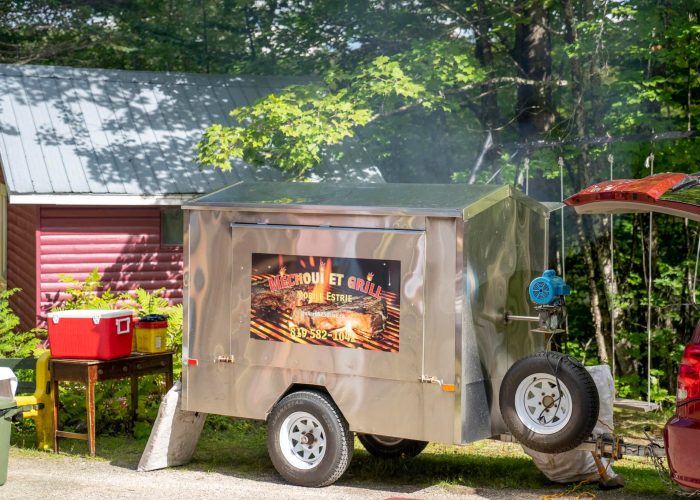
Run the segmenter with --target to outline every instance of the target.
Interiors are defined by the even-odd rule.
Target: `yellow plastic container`
[[[149,315],[142,318],[136,325],[134,329],[134,336],[136,339],[136,351],[146,353],[163,352],[167,350],[166,344],[167,332],[167,321],[165,317],[160,315]]]

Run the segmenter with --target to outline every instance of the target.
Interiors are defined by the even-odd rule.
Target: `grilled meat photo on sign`
[[[292,314],[292,320],[296,325],[312,329],[318,329],[330,331],[342,329],[349,329],[363,333],[373,338],[379,337],[383,334],[387,317],[387,312],[385,304],[377,298],[366,296],[356,298],[350,302],[338,304],[336,303],[312,304],[296,307]]]
[[[282,255],[252,253],[250,338],[261,340],[393,352],[399,351],[400,297],[400,261],[375,259]]]
[[[303,299],[304,293],[308,292],[310,287],[303,285],[274,291],[270,291],[266,285],[262,284],[257,284],[252,287],[251,307],[256,310],[263,311],[275,311],[291,313],[295,307],[305,304],[307,302]]]

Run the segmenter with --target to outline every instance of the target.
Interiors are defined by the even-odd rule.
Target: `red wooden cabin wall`
[[[36,206],[16,205],[8,205],[7,214],[7,288],[21,288],[22,291],[14,295],[10,300],[11,307],[20,318],[20,329],[28,330],[36,326],[36,301],[37,297],[36,274],[36,230],[38,222],[38,210]]]
[[[37,280],[40,284],[37,312],[41,320],[51,308],[67,298],[65,291],[67,285],[59,281],[59,274],[71,274],[76,280],[84,281],[90,271],[97,268],[103,277],[103,283],[117,293],[141,287],[150,291],[165,287],[167,296],[174,304],[182,301],[182,246],[161,246],[160,208],[42,207],[40,211],[40,226],[37,236],[38,253],[37,264]]]

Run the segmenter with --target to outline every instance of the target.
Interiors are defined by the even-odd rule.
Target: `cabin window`
[[[183,211],[178,207],[176,208],[163,208],[161,211],[161,245],[168,246],[181,246],[183,243]]]
[[[7,194],[5,184],[0,184],[0,290],[6,290],[7,270]]]

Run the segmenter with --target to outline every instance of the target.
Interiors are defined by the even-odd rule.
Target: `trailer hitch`
[[[591,452],[599,457],[606,458],[619,459],[625,456],[630,456],[654,458],[666,458],[665,449],[661,444],[652,441],[648,444],[627,443],[620,437],[610,435],[607,437],[599,437],[583,441],[575,450]],[[518,443],[517,439],[510,433],[504,433],[491,438],[503,442]]]

